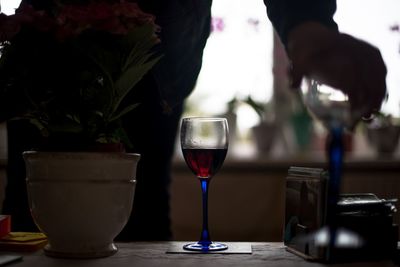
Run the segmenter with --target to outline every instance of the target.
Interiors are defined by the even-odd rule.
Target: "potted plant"
[[[247,98],[243,98],[236,96],[233,97],[233,98],[226,103],[226,111],[222,116],[226,118],[228,122],[229,128],[229,133],[230,143],[233,144],[238,140],[236,140],[237,136],[237,113],[239,109],[242,105],[246,105],[253,109],[256,114],[261,118],[264,108],[263,104],[256,101],[250,96],[245,97]]]
[[[289,116],[289,120],[292,127],[295,142],[297,146],[297,151],[300,153],[304,153],[309,150],[314,136],[314,131],[313,120],[310,115],[305,105],[304,104],[298,91],[293,93],[293,110]]]
[[[120,123],[121,117],[130,112],[138,105],[128,94],[132,94],[136,85],[158,60],[160,56],[152,52],[159,39],[155,36],[158,29],[154,22],[154,17],[142,11],[136,4],[123,1],[99,1],[54,1],[54,5],[44,10],[38,10],[24,3],[17,9],[15,15],[0,14],[0,121],[15,119],[25,119],[37,126],[43,136],[41,144],[36,151],[28,151],[23,154],[26,163],[29,203],[34,221],[47,236],[49,242],[45,249],[47,255],[67,257],[97,257],[110,255],[117,252],[113,240],[127,222],[132,206],[135,183],[134,179],[139,155],[124,153],[123,147],[131,145]]]
[[[382,112],[378,112],[375,116],[376,116],[366,127],[366,132],[368,140],[379,156],[384,157],[391,157],[395,151],[396,151],[400,135],[400,125],[397,124],[394,119],[390,114],[386,114]]]
[[[256,125],[252,127],[252,134],[257,149],[257,153],[261,155],[267,155],[271,150],[275,139],[277,127],[275,120],[274,114],[272,111],[272,103],[265,104],[261,102],[256,101],[249,96],[242,101],[252,108],[256,113],[259,116],[260,122]]]

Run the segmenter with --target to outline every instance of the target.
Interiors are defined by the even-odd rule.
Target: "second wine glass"
[[[218,251],[228,249],[228,245],[224,244],[212,242],[209,232],[208,225],[208,189],[210,180],[218,171],[221,167],[227,154],[229,136],[227,120],[224,118],[209,118],[198,117],[194,118],[185,118],[182,120],[180,136],[181,138],[181,146],[184,158],[188,166],[201,183],[203,212],[203,222],[200,240],[194,243],[186,244],[183,249],[195,251]]]
[[[336,213],[337,215],[337,204],[339,200],[342,175],[344,156],[344,144],[343,140],[345,131],[351,127],[352,120],[351,115],[350,104],[348,96],[338,89],[326,85],[312,79],[305,79],[302,89],[303,100],[310,113],[314,118],[322,123],[328,132],[329,136],[326,141],[326,145],[329,168],[329,176],[327,190],[325,221],[327,227],[323,228],[316,232],[311,234],[316,236],[322,233],[327,234],[329,241],[329,245],[328,249],[334,248],[338,239]]]

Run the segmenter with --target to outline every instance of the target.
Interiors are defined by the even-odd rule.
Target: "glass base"
[[[199,242],[195,242],[197,243],[192,243],[184,245],[183,248],[183,249],[193,251],[218,251],[225,250],[229,247],[227,245],[219,243],[212,242],[207,244],[203,244]]]

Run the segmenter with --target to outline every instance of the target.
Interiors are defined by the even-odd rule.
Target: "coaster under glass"
[[[194,243],[190,243],[183,246],[183,249],[193,251],[218,251],[225,250],[229,247],[225,244],[214,242],[210,242],[204,243],[200,242],[196,242]]]
[[[192,242],[184,241],[173,241],[171,242],[170,242],[167,251],[166,249],[166,253],[171,254],[252,254],[252,247],[250,242],[223,242],[227,247],[227,249],[221,250],[192,250],[184,249],[185,245],[194,243],[198,243],[198,241],[190,241]],[[216,243],[217,242],[212,242],[212,243]]]

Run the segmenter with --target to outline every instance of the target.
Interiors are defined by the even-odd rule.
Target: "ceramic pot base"
[[[98,258],[107,257],[115,254],[118,250],[114,243],[112,243],[106,248],[102,250],[91,251],[83,252],[73,252],[61,251],[51,248],[53,247],[49,244],[48,244],[44,247],[44,251],[47,256],[59,258],[68,258],[83,259]]]

